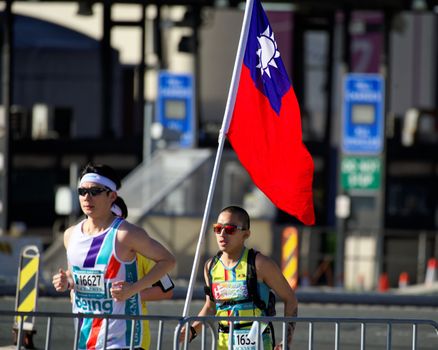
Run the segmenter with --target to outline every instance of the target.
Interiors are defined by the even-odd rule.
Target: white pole
[[[219,135],[217,151],[211,180],[199,236],[197,245],[190,279],[188,287],[187,294],[183,311],[183,317],[187,317],[189,313],[189,308],[193,293],[194,284],[196,279],[200,256],[200,251],[202,246],[211,207],[212,200],[218,174],[221,157],[225,140],[225,135],[228,130],[231,118],[232,111],[234,107],[237,91],[237,80],[240,76],[241,66],[245,52],[244,51],[246,45],[254,0],[247,0],[245,10],[240,38],[229,92],[222,125]]]

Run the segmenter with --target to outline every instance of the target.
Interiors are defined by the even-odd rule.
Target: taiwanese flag
[[[302,142],[301,120],[299,106],[279,52],[270,24],[259,0],[254,0],[246,43],[244,54],[240,75],[232,117],[227,134],[228,138],[240,161],[249,173],[254,182],[277,207],[294,216],[306,225],[311,225],[315,223],[312,190],[312,183],[314,167],[312,158]]]

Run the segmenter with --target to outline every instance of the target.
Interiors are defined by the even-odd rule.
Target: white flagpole
[[[189,308],[193,293],[194,284],[196,279],[200,256],[200,251],[202,246],[211,207],[212,200],[216,183],[221,158],[225,139],[225,135],[228,130],[231,118],[232,111],[234,107],[237,91],[237,80],[239,79],[246,45],[254,0],[247,0],[244,15],[242,28],[232,76],[231,84],[229,92],[222,125],[219,135],[217,151],[211,180],[205,208],[200,231],[193,264],[182,317],[187,317],[189,313]]]

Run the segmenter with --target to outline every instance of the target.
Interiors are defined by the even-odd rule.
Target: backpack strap
[[[212,282],[212,277],[211,273],[213,268],[219,260],[223,252],[219,251],[217,253],[212,259],[208,268],[208,277],[209,285],[205,285],[204,288],[204,293],[209,296],[210,300],[214,302],[215,300],[213,296],[212,289],[211,290]]]
[[[255,263],[256,255],[259,253],[252,248],[248,250],[247,267],[247,281],[249,297],[257,307],[262,310],[266,310],[267,306],[265,302],[260,298],[258,291],[258,283]]]
[[[253,302],[255,306],[262,310],[266,312],[268,307],[264,301],[260,297],[258,291],[258,287],[257,282],[258,284],[255,261],[256,255],[259,253],[252,248],[248,250],[247,267],[248,265],[247,272],[247,281],[249,297]],[[269,322],[269,328],[272,335],[273,346],[275,347],[275,331],[272,322]],[[270,290],[270,299],[272,293],[273,302],[275,306],[275,297]]]

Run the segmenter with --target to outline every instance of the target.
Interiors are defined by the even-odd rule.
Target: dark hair
[[[95,164],[91,162],[87,164],[86,164],[82,170],[80,174],[80,178],[82,178],[85,174],[92,173],[98,174],[106,177],[113,181],[116,185],[116,190],[120,189],[121,185],[121,181],[119,176],[117,174],[114,169],[107,165],[101,164]]]
[[[121,213],[121,217],[125,219],[128,217],[128,209],[126,204],[122,197],[118,196],[114,202],[113,201],[113,205],[115,205],[120,209]]]
[[[250,219],[249,215],[246,210],[238,206],[230,206],[223,208],[220,212],[220,213],[227,212],[237,216],[241,222],[244,229],[250,229]]]

